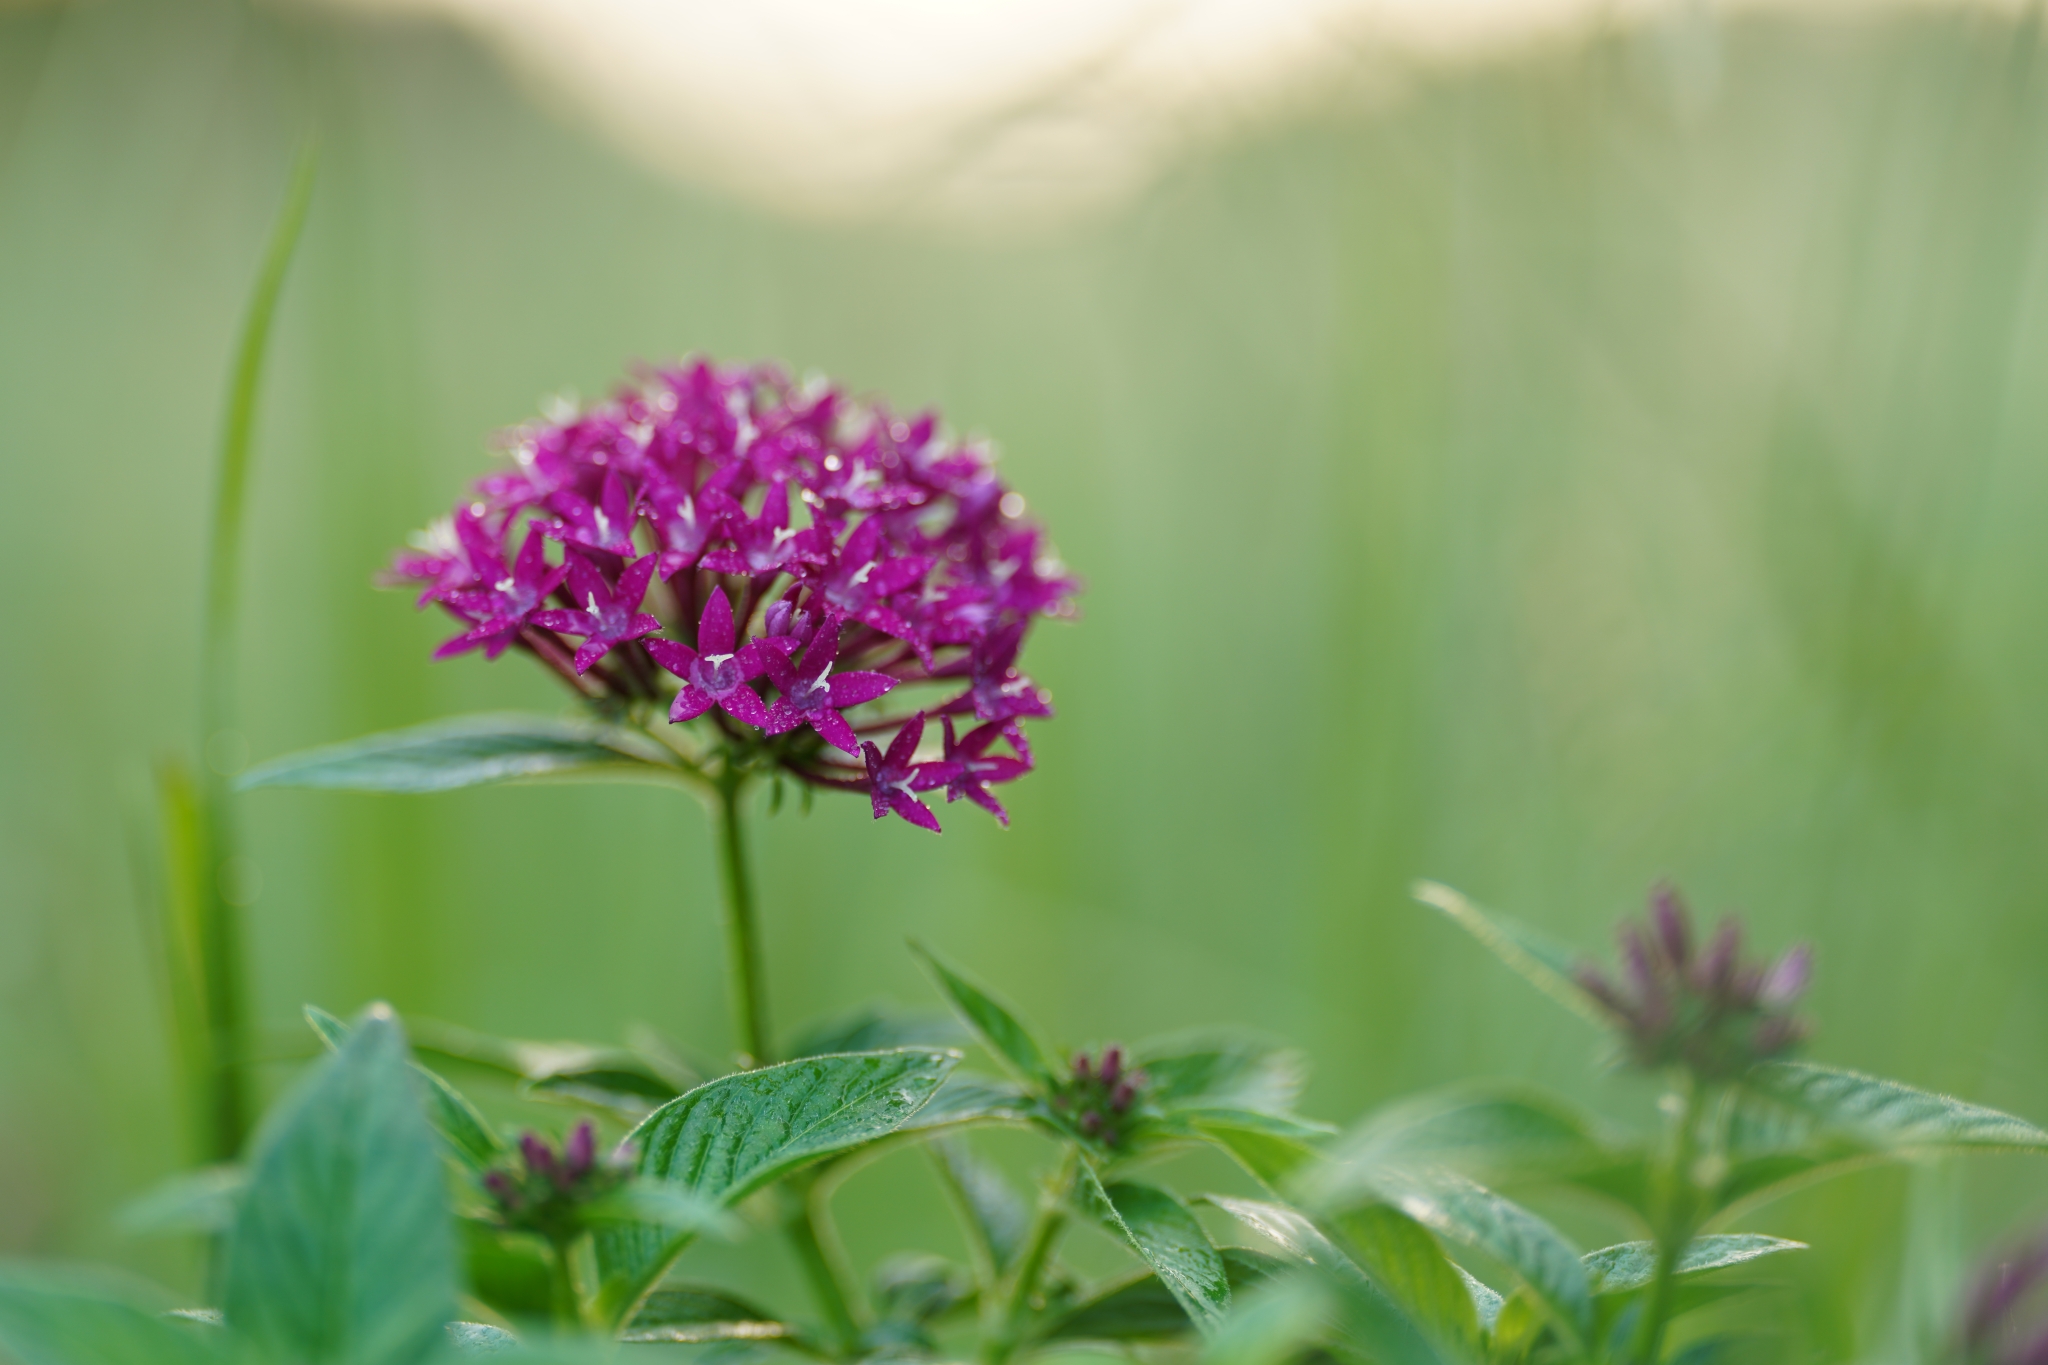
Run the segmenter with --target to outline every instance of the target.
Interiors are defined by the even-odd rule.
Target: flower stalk
[[[714,838],[724,896],[727,962],[727,990],[740,1066],[749,1069],[771,1061],[763,973],[753,883],[747,861],[743,804],[749,783],[746,775],[728,766],[716,780],[713,810]]]
[[[983,1365],[1004,1365],[1019,1346],[1023,1327],[1044,1271],[1066,1223],[1071,1193],[1079,1170],[1079,1147],[1068,1143],[1057,1171],[1043,1188],[1034,1219],[1012,1272],[996,1296],[996,1311],[986,1323],[981,1355]]]
[[[846,1258],[825,1204],[825,1191],[813,1175],[795,1177],[782,1191],[783,1226],[828,1329],[833,1355],[841,1359],[855,1359],[861,1352],[861,1326],[855,1310],[858,1299]]]
[[[1699,1229],[1706,1185],[1718,1177],[1716,1153],[1700,1153],[1699,1130],[1714,1108],[1719,1087],[1682,1068],[1673,1072],[1673,1086],[1661,1102],[1670,1119],[1660,1156],[1652,1171],[1652,1205],[1658,1256],[1629,1357],[1637,1365],[1655,1365],[1672,1312],[1678,1263]]]

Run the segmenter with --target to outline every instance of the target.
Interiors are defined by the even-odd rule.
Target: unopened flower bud
[[[538,1135],[530,1131],[523,1134],[520,1140],[520,1150],[528,1168],[537,1175],[554,1181],[559,1175],[559,1169],[555,1155],[547,1143]]]
[[[1122,1070],[1122,1055],[1120,1047],[1113,1044],[1104,1049],[1101,1064],[1101,1079],[1105,1085],[1116,1085]]]
[[[1129,1108],[1135,1093],[1134,1087],[1128,1078],[1118,1084],[1112,1093],[1110,1103],[1114,1112],[1121,1114]]]
[[[573,1182],[591,1169],[595,1157],[595,1132],[592,1123],[586,1119],[577,1126],[565,1144],[564,1159],[566,1178]]]
[[[1102,1120],[1099,1113],[1092,1109],[1085,1112],[1080,1116],[1079,1125],[1084,1134],[1091,1137],[1096,1136],[1102,1127]]]
[[[1072,1066],[1074,1078],[1077,1082],[1086,1082],[1091,1076],[1090,1060],[1088,1054],[1084,1051],[1075,1053]]]

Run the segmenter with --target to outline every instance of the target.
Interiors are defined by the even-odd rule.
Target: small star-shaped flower
[[[569,587],[573,597],[586,603],[582,610],[555,609],[538,613],[532,618],[535,623],[562,634],[588,637],[573,657],[576,673],[584,673],[613,648],[661,629],[659,618],[639,610],[645,597],[658,557],[648,554],[624,567],[615,589],[595,563],[572,551],[567,558]]]
[[[471,630],[443,644],[433,655],[438,660],[482,646],[488,659],[496,659],[516,638],[519,632],[570,572],[567,564],[550,567],[545,559],[545,537],[541,528],[532,525],[510,571],[483,589],[449,592],[443,600],[464,617],[477,623]]]
[[[944,786],[949,804],[964,797],[987,810],[1007,828],[1007,811],[987,788],[989,784],[1012,781],[1031,771],[1031,763],[1025,758],[986,754],[991,743],[1008,732],[1001,721],[984,724],[969,732],[964,740],[956,740],[951,716],[943,718],[945,746],[944,757],[939,763],[923,765],[913,784],[915,790],[932,790]]]
[[[767,486],[760,515],[750,519],[731,517],[726,528],[734,543],[734,547],[716,549],[702,555],[702,566],[715,572],[756,577],[798,571],[802,565],[823,563],[826,557],[818,547],[821,536],[816,528],[792,529],[789,525],[787,482],[778,481]]]
[[[633,558],[638,552],[632,538],[637,514],[636,497],[616,472],[606,472],[599,500],[594,504],[573,491],[563,490],[552,495],[548,501],[560,518],[548,527],[549,535],[602,561],[609,555],[621,561]]]
[[[925,718],[921,711],[900,730],[885,755],[872,741],[861,744],[867,772],[874,819],[880,820],[893,812],[912,824],[932,832],[941,832],[937,816],[912,793],[923,766],[912,761],[923,734]]]
[[[764,729],[769,722],[768,708],[748,684],[763,672],[761,658],[765,652],[753,647],[737,648],[734,615],[722,588],[713,588],[700,617],[696,648],[664,638],[647,641],[648,654],[665,670],[684,681],[670,708],[670,720],[678,724],[697,718],[715,705],[735,720]]]
[[[897,680],[879,672],[856,671],[830,676],[837,655],[839,622],[829,618],[813,637],[798,666],[779,649],[767,646],[758,652],[767,674],[783,694],[769,710],[768,734],[781,734],[806,723],[833,745],[854,756],[861,753],[858,737],[839,711],[879,698],[895,686]]]

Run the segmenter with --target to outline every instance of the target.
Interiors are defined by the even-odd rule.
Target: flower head
[[[1050,1097],[1053,1109],[1087,1138],[1114,1150],[1130,1135],[1131,1124],[1150,1084],[1145,1072],[1127,1066],[1122,1047],[1111,1043],[1094,1058],[1084,1049],[1072,1056],[1070,1075]]]
[[[508,1229],[536,1233],[558,1243],[571,1238],[582,1228],[581,1208],[621,1185],[630,1175],[624,1162],[598,1156],[594,1126],[586,1119],[556,1149],[539,1135],[528,1131],[521,1138],[516,1159],[484,1173],[482,1181],[494,1221]]]
[[[1590,962],[1579,966],[1576,981],[1614,1019],[1633,1063],[1649,1069],[1679,1064],[1704,1077],[1725,1078],[1791,1050],[1806,1037],[1807,1024],[1793,1013],[1811,975],[1812,955],[1807,945],[1796,945],[1768,966],[1741,958],[1742,925],[1733,917],[1724,918],[1710,942],[1697,944],[1688,910],[1675,889],[1662,884],[1653,890],[1645,922],[1625,922],[1618,933],[1623,969],[1618,983]]]
[[[772,366],[722,367],[699,361],[646,373],[605,403],[509,432],[513,467],[478,481],[474,496],[395,559],[389,580],[419,586],[422,604],[439,603],[462,627],[438,654],[523,652],[546,663],[607,715],[704,724],[702,746],[823,788],[867,792],[879,810],[936,830],[937,818],[913,792],[939,789],[1007,818],[989,787],[1020,778],[1032,765],[1022,722],[1052,714],[1047,696],[1018,665],[1031,626],[1041,617],[1070,615],[1077,588],[982,446],[947,439],[932,414],[907,420],[819,381],[797,385]],[[915,758],[926,714],[979,722],[934,762]],[[1000,737],[1018,757],[990,753]]]

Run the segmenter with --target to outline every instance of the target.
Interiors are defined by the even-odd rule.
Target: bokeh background
[[[776,357],[986,433],[1088,587],[1082,620],[1041,630],[1028,660],[1058,704],[1007,833],[957,806],[937,840],[840,800],[759,827],[775,1017],[785,1027],[875,998],[930,999],[902,944],[915,933],[976,968],[1064,1038],[1132,1037],[1222,1018],[1289,1036],[1315,1058],[1308,1112],[1342,1122],[1401,1092],[1481,1075],[1534,1079],[1640,1123],[1643,1092],[1599,1071],[1597,1040],[1405,895],[1425,875],[1591,948],[1665,875],[1709,913],[1740,908],[1764,944],[1818,943],[1815,1056],[2048,1117],[2048,123],[2048,75],[2035,15],[1973,7],[1651,12],[1318,87],[1318,98],[1189,142],[1120,193],[1026,228],[884,212],[810,214],[651,167],[453,26],[216,0],[109,0],[0,12],[0,561],[13,590],[0,705],[0,1252],[111,1258],[189,1284],[189,1255],[118,1233],[113,1210],[186,1160],[136,873],[154,756],[192,751],[199,589],[212,452],[232,335],[297,142],[316,128],[323,162],[306,239],[287,288],[261,422],[241,672],[247,747],[256,757],[470,709],[559,705],[536,670],[427,658],[443,627],[370,582],[390,550],[488,465],[485,438],[556,392],[600,393],[637,357]],[[264,791],[239,802],[261,888],[247,912],[269,1087],[308,1049],[297,1007],[366,1001],[514,1035],[616,1037],[640,1023],[714,1053],[727,1046],[706,825],[688,798],[643,788],[523,787],[413,799]],[[1876,1172],[1785,1202],[1754,1225],[1816,1240],[1794,1326],[1803,1358],[1904,1359],[1901,1248],[1947,1237],[1965,1255],[2048,1206],[2048,1169],[2002,1159],[1963,1172],[1958,1223],[1905,1238],[1910,1179]],[[909,1245],[944,1216],[913,1166],[884,1163],[845,1192],[857,1255]],[[740,1253],[770,1282],[784,1272],[769,1245]]]

